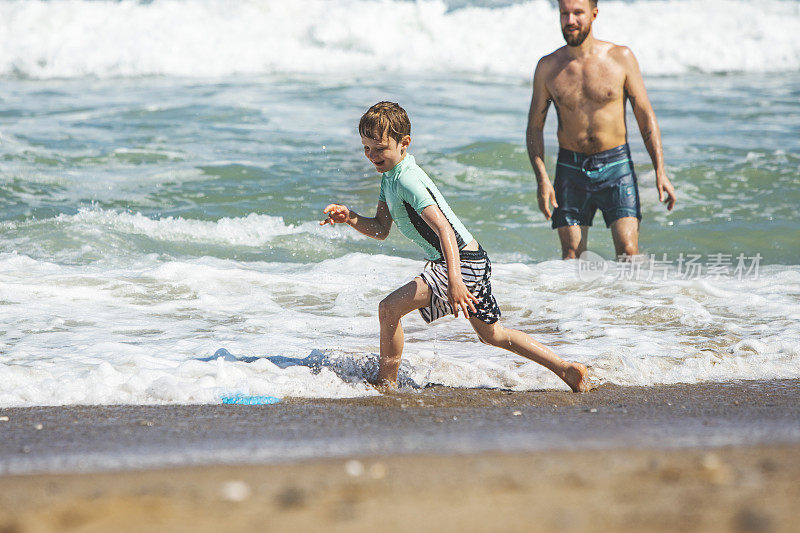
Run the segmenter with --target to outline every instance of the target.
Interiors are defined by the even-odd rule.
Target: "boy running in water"
[[[487,254],[452,211],[437,187],[407,152],[411,141],[411,125],[405,110],[396,103],[381,102],[371,107],[361,118],[359,128],[365,155],[382,175],[376,215],[371,218],[362,216],[340,204],[330,204],[323,211],[328,217],[319,224],[346,223],[364,235],[382,240],[388,237],[393,220],[402,233],[423,248],[429,262],[421,274],[389,295],[379,303],[380,339],[380,360],[377,385],[387,389],[396,387],[404,340],[401,317],[418,309],[425,323],[429,323],[445,315],[462,313],[468,320],[482,342],[505,349],[534,361],[551,370],[575,392],[588,391],[587,369],[583,364],[564,361],[551,350],[520,331],[504,327],[497,322],[501,314],[491,290],[491,264]]]

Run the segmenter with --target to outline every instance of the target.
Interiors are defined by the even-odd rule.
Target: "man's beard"
[[[569,33],[568,30],[562,28],[562,34],[568,46],[575,47],[580,46],[588,36],[591,30],[591,25],[590,25],[583,29],[579,29],[579,32],[576,34]]]

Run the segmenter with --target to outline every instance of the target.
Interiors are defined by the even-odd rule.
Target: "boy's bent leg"
[[[396,386],[398,371],[403,349],[404,337],[401,321],[402,317],[413,311],[429,304],[431,296],[431,290],[423,280],[418,277],[394,291],[380,302],[379,307],[380,333],[380,360],[377,384],[392,387]]]
[[[544,366],[555,373],[560,378],[575,392],[585,392],[589,390],[586,366],[581,364],[565,361],[552,351],[523,332],[509,328],[504,327],[497,322],[488,324],[472,316],[469,321],[482,342],[507,350],[527,358]]]

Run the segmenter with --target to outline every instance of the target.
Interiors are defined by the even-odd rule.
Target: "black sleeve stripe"
[[[456,237],[457,242],[457,246],[459,250],[463,248],[468,243],[465,243],[462,236],[457,232],[452,223],[447,217],[447,216],[441,208],[438,201],[436,197],[430,189],[426,187],[426,189],[436,203],[437,207],[439,207],[445,217],[453,230]]]
[[[413,208],[409,203],[403,200],[403,204],[410,221],[418,233],[432,246],[442,255],[439,237],[435,232]],[[452,223],[442,211],[443,214],[453,230],[456,237],[457,245],[459,250],[466,246],[463,237],[457,232]],[[426,188],[427,191],[441,211],[441,207],[436,197],[430,189]]]
[[[412,207],[409,203],[404,200],[403,204],[410,220],[417,232],[432,246],[438,251],[441,256],[442,253],[439,239],[435,232]]]

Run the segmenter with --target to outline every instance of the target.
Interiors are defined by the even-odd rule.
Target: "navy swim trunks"
[[[637,180],[628,143],[596,154],[588,155],[560,148],[558,157],[554,187],[558,207],[554,209],[552,217],[552,228],[574,225],[591,226],[597,208],[601,210],[607,227],[620,218],[634,216],[641,220],[641,213]]]

